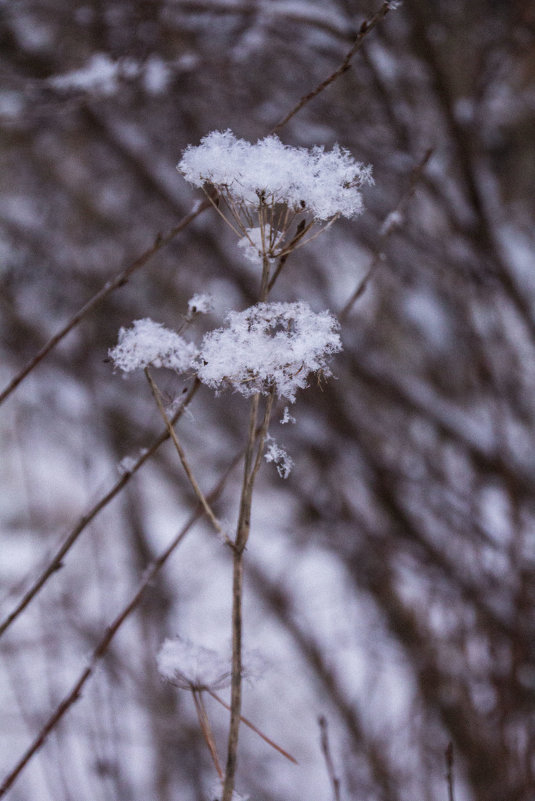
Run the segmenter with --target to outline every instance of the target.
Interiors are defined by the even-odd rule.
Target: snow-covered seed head
[[[179,334],[150,319],[150,318],[133,321],[131,328],[123,328],[119,330],[118,344],[109,351],[109,356],[116,367],[127,373],[150,366],[170,368],[181,374],[189,370],[197,353],[196,347],[191,343],[186,342]]]
[[[213,690],[220,689],[229,685],[231,676],[228,659],[223,659],[218,653],[211,649],[197,645],[186,639],[177,638],[165,640],[157,656],[158,669],[163,678],[181,689],[190,689],[197,690],[208,689]]]
[[[309,374],[321,372],[325,377],[332,375],[327,363],[330,356],[343,348],[338,332],[339,324],[329,312],[314,313],[305,302],[290,303],[260,303],[242,312],[231,311],[226,318],[227,326],[206,334],[201,344],[197,366],[197,375],[202,382],[215,389],[230,387],[247,397],[259,392],[265,394],[272,392],[294,403],[297,390],[307,387]]]
[[[373,183],[371,167],[355,161],[348,151],[336,145],[328,152],[321,147],[301,148],[284,145],[277,136],[271,135],[253,144],[235,137],[231,130],[212,132],[202,139],[199,146],[187,146],[177,168],[189,183],[205,189],[212,198],[214,191],[226,202],[225,218],[238,235],[249,259],[262,261],[262,257],[276,258],[309,240],[308,232],[316,223],[324,225],[340,216],[351,218],[363,211],[361,188]]]

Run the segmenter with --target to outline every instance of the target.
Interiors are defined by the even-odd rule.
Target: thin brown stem
[[[250,413],[248,438],[244,463],[244,471],[238,523],[233,553],[232,626],[232,669],[231,692],[231,712],[227,750],[227,759],[222,801],[231,801],[234,788],[237,760],[239,729],[241,718],[242,686],[242,609],[243,587],[243,554],[249,537],[252,502],[254,483],[259,467],[271,414],[273,399],[273,392],[269,396],[260,430],[258,448],[255,455],[255,444],[259,401],[260,397],[258,393],[252,399]]]
[[[176,449],[187,477],[196,495],[213,527],[225,542],[226,544],[233,545],[233,543],[225,532],[220,522],[215,515],[196,479],[177,435],[172,421],[168,416],[162,401],[161,394],[157,385],[152,377],[148,368],[145,368],[145,374],[151,388],[151,390],[159,411],[166,425],[168,433]]]
[[[196,709],[200,727],[209,750],[217,772],[221,781],[223,781],[223,773],[217,752],[213,734],[202,698],[202,692],[192,688],[192,694]]]
[[[408,187],[402,195],[395,207],[390,213],[383,224],[383,229],[372,255],[369,266],[364,276],[358,283],[354,291],[340,313],[339,318],[341,322],[347,317],[356,302],[363,294],[383,259],[383,249],[394,229],[395,225],[388,225],[388,217],[395,215],[401,215],[405,210],[410,200],[413,196],[422,177],[426,166],[433,152],[433,148],[428,148],[423,157],[412,171]]]
[[[340,781],[336,775],[334,764],[331,753],[328,735],[328,727],[326,718],[323,716],[319,716],[318,721],[320,729],[321,746],[324,757],[329,778],[333,791],[333,797],[334,801],[340,801]]]
[[[294,764],[299,764],[295,758],[284,749],[272,740],[259,729],[249,720],[243,716],[240,717],[241,722],[257,734],[268,744],[276,750],[287,759]],[[221,704],[226,710],[231,711],[231,707],[213,691],[209,689],[207,689],[208,694]]]
[[[453,744],[450,742],[447,747],[445,752],[446,770],[446,777],[448,792],[448,801],[455,801],[454,792],[454,775],[453,771],[454,763],[454,755]]]

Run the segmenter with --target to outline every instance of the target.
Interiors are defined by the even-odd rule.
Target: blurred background
[[[342,146],[374,169],[375,186],[364,190],[366,211],[358,220],[338,222],[315,241],[291,256],[273,293],[274,300],[304,299],[315,309],[341,314],[344,351],[332,362],[336,378],[298,394],[293,425],[273,424],[271,433],[296,462],[288,480],[267,463],[260,473],[246,563],[245,645],[260,673],[245,685],[244,714],[299,761],[293,766],[248,729],[242,729],[237,789],[253,801],[333,800],[317,717],[325,716],[342,801],[446,801],[445,750],[453,744],[456,801],[531,801],[535,796],[535,192],[535,8],[529,0],[406,0],[369,34],[350,68],[279,131],[283,142],[298,146]],[[201,196],[174,170],[184,148],[216,128],[253,141],[266,135],[303,96],[340,65],[363,20],[381,6],[366,0],[20,0],[0,3],[0,379],[3,387],[90,297],[175,225]],[[177,329],[194,292],[212,293],[216,308],[190,329],[191,339],[220,324],[227,309],[249,306],[258,294],[258,277],[218,215],[208,209],[90,312],[5,400],[0,410],[1,609],[4,620],[82,516],[109,491],[125,469],[163,428],[143,374],[123,379],[106,359],[121,327],[146,316]],[[94,677],[7,794],[12,801],[210,801],[216,776],[189,695],[160,680],[155,657],[164,638],[179,635],[224,652],[228,649],[231,567],[227,552],[202,520],[185,537],[110,645]],[[5,776],[80,674],[106,627],[132,597],[146,569],[187,521],[196,504],[174,452],[166,442],[86,528],[42,590],[0,638],[0,762]],[[208,492],[244,444],[247,401],[201,388],[177,428],[201,484]],[[231,524],[235,521],[240,469],[229,477],[215,510]],[[206,703],[221,755],[226,745],[227,713],[208,697]],[[169,401],[192,384],[162,370],[157,378]]]

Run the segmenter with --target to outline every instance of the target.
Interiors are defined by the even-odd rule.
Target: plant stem
[[[222,801],[231,801],[234,788],[237,760],[238,741],[241,718],[242,688],[242,609],[243,587],[243,555],[249,536],[254,482],[259,469],[273,404],[273,392],[268,397],[255,455],[255,444],[260,396],[258,392],[251,401],[248,436],[244,464],[244,472],[240,503],[239,517],[233,551],[232,625],[232,668],[231,691],[231,711],[227,750],[227,759],[223,789]]]

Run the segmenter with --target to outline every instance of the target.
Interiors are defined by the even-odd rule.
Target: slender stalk
[[[204,737],[207,744],[213,761],[221,781],[223,780],[223,772],[219,760],[213,734],[206,711],[202,697],[202,692],[192,688],[192,693],[200,726]]]
[[[318,717],[318,723],[320,728],[321,742],[321,746],[325,761],[329,778],[333,791],[333,801],[340,801],[340,781],[336,775],[334,764],[331,753],[328,735],[328,727],[326,718],[323,716]]]
[[[446,777],[448,793],[448,801],[455,801],[454,786],[454,775],[453,771],[454,763],[454,755],[453,744],[450,742],[447,747],[445,752],[446,770]]]
[[[226,767],[222,801],[231,801],[234,787],[237,764],[237,756],[242,697],[242,609],[243,587],[243,555],[250,533],[250,523],[254,482],[258,471],[271,416],[273,401],[273,393],[268,397],[256,452],[255,445],[260,394],[256,393],[251,402],[248,438],[244,463],[244,470],[238,523],[233,551],[232,623],[232,668],[231,691],[231,713],[228,738]]]
[[[233,544],[215,515],[195,477],[177,435],[172,422],[165,409],[161,398],[161,394],[157,385],[152,377],[148,368],[145,368],[145,374],[150,386],[160,413],[166,425],[168,433],[176,449],[187,477],[192,487],[208,518],[217,532],[222,538],[226,544],[234,545]]]
[[[268,744],[276,750],[287,759],[294,764],[298,764],[297,760],[290,754],[280,746],[268,737],[249,720],[243,716],[240,717],[241,722],[257,734]],[[227,704],[213,691],[206,688],[206,692],[225,708],[229,711],[231,711],[231,707]]]

